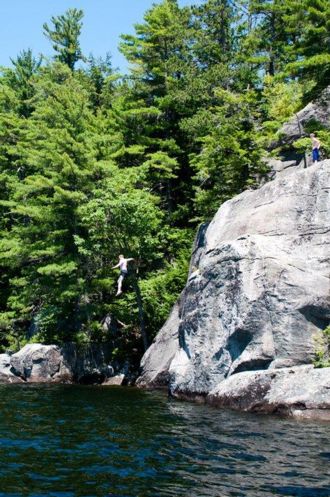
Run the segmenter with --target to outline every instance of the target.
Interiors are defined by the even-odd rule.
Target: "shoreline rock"
[[[298,367],[270,370],[250,371],[233,375],[219,384],[210,394],[204,395],[193,392],[176,391],[171,394],[175,399],[209,405],[216,408],[260,414],[268,414],[304,420],[330,422],[330,368],[316,369],[312,364]]]
[[[250,371],[236,374],[223,381],[206,396],[206,403],[218,407],[224,407],[236,410],[252,412],[283,415],[303,419],[322,419],[330,422],[330,368],[317,369],[310,365],[262,371]]]
[[[29,344],[25,346],[18,352],[11,356],[11,369],[14,375],[29,383],[71,383],[73,380],[73,375],[65,361],[62,355],[60,348],[54,345]]]
[[[11,361],[11,355],[6,353],[2,354],[0,354],[0,384],[6,383],[10,384],[11,383],[23,383],[24,381],[23,379],[15,375],[12,370]]]
[[[92,344],[87,347],[78,347],[70,342],[61,347],[54,345],[28,344],[15,354],[0,354],[0,384],[19,383],[32,383],[91,384],[118,385],[130,380],[129,368],[126,364],[122,369],[119,364],[111,363],[111,346],[104,344]]]
[[[155,388],[162,389],[160,388],[167,389],[170,380],[169,373],[169,367],[176,353],[179,349],[179,344],[177,338],[177,327],[179,319],[179,300],[173,308],[168,319],[158,334],[156,339],[146,352],[143,357],[141,364],[142,369],[145,369],[145,373],[138,378],[136,383],[138,387],[142,388],[151,389]]]

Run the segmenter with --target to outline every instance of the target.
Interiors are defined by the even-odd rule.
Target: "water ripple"
[[[0,386],[0,497],[273,497],[330,497],[329,461],[330,457],[330,426],[219,410],[208,407],[168,400],[165,395],[139,391],[135,389],[45,385],[40,386],[22,385]]]

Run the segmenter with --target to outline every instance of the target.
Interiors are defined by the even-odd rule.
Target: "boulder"
[[[252,371],[235,374],[222,382],[209,393],[206,398],[207,403],[219,407],[227,407],[237,410],[282,414],[301,418],[330,420],[330,368],[316,369],[311,365],[263,371]]]
[[[19,377],[25,381],[32,383],[38,383],[51,382],[66,383],[72,381],[72,373],[69,366],[65,363],[60,347],[53,345],[28,344],[15,354],[11,355],[11,368],[15,376]]]
[[[4,353],[5,354],[0,354],[0,383],[21,383],[25,381],[21,378],[17,376],[12,372],[11,359],[11,355]]]
[[[157,378],[169,379],[169,387],[172,394],[183,397],[205,397],[225,379],[242,372],[283,368],[312,363],[322,331],[330,322],[329,244],[330,240],[330,161],[328,160],[284,177],[280,176],[257,190],[246,191],[222,205],[199,241],[195,269],[190,275],[177,308],[143,359],[141,387],[153,387],[160,383]],[[164,362],[159,361],[168,345],[171,351]]]
[[[299,161],[295,160],[288,160],[284,161],[269,157],[262,160],[269,168],[269,172],[265,175],[261,176],[257,179],[259,186],[263,186],[265,183],[281,176],[282,178],[289,175],[294,174],[299,170],[311,165],[312,163],[312,157],[306,157],[306,164],[303,159]]]
[[[102,385],[105,386],[121,386],[124,384],[125,380],[125,374],[121,373],[121,374],[116,375],[108,378],[103,381]]]
[[[108,378],[115,375],[115,369],[111,364],[112,358],[111,354],[113,349],[112,345],[107,343],[101,344],[94,343],[78,346],[73,343],[66,343],[61,349],[65,362],[70,365],[70,369],[72,372],[74,382],[82,384],[100,384]]]
[[[12,355],[4,354],[0,354],[0,383],[26,382],[29,383],[70,383],[93,384],[100,384],[115,376],[113,382],[118,384],[118,379],[117,374],[122,373],[124,378],[130,374],[127,364],[125,371],[120,370],[120,365],[111,364],[111,354],[113,349],[111,344],[91,344],[84,346],[79,346],[73,343],[68,343],[60,347],[53,345],[29,344],[24,347],[18,352]]]
[[[284,367],[313,362],[315,350],[315,339],[328,324],[330,319],[329,265],[330,161],[325,161],[287,177],[274,180],[255,191],[247,191],[224,204],[220,209],[206,231],[204,249],[200,259],[198,277],[187,283],[181,303],[178,333],[180,349],[170,366],[171,389],[207,393],[226,377],[242,371]]]

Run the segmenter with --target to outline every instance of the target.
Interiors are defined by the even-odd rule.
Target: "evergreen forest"
[[[17,350],[27,343],[112,342],[114,358],[139,358],[169,315],[170,310],[185,284],[194,236],[199,225],[210,220],[223,202],[246,189],[256,188],[261,178],[267,174],[266,155],[280,153],[276,145],[282,124],[330,85],[330,2],[326,0],[206,0],[200,4],[181,8],[176,0],[161,0],[145,13],[143,23],[135,25],[135,35],[121,35],[120,49],[129,63],[129,73],[121,74],[113,67],[106,46],[103,59],[81,52],[80,35],[84,27],[84,12],[73,8],[48,20],[40,27],[52,46],[53,58],[35,55],[28,46],[13,58],[11,67],[1,67],[0,83],[0,350]],[[118,270],[112,270],[120,253],[132,259],[121,296],[116,297]],[[315,122],[313,129],[322,142],[323,153],[330,154],[330,132]],[[310,139],[303,137],[292,145],[300,152],[310,149]]]

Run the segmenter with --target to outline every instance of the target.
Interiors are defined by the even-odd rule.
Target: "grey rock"
[[[295,161],[282,161],[274,159],[272,159],[269,161],[269,165],[273,168],[272,169],[278,173],[283,172],[283,171],[288,169],[289,168],[296,167],[297,165]]]
[[[125,380],[125,374],[122,373],[108,378],[103,381],[102,385],[105,386],[120,386],[124,384]]]
[[[12,371],[11,361],[11,357],[9,354],[3,353],[5,354],[0,354],[0,383],[21,383],[25,381],[19,377],[16,376]]]
[[[115,368],[112,364],[112,356],[111,356],[113,348],[110,344],[92,344],[78,346],[72,343],[66,343],[61,349],[64,360],[69,366],[73,376],[73,381],[77,383],[85,384],[102,383],[105,379],[115,375]]]
[[[143,359],[141,386],[150,387],[158,386],[158,377],[163,378],[162,386],[169,380],[171,394],[183,397],[204,397],[227,378],[240,372],[283,368],[312,363],[319,338],[330,320],[330,282],[329,278],[330,256],[329,246],[330,240],[330,161],[328,160],[285,177],[279,177],[257,190],[245,192],[222,205],[195,248],[199,256],[193,261],[198,268],[191,272],[177,308]]]
[[[92,344],[84,347],[69,343],[59,347],[54,345],[28,344],[15,354],[11,355],[4,354],[0,355],[0,383],[20,382],[35,383],[82,383],[86,384],[101,383],[114,376],[118,373],[119,366],[117,369],[110,363],[112,349],[110,344]]]
[[[169,367],[176,353],[179,349],[178,335],[177,331],[179,322],[179,301],[174,306],[168,319],[165,324],[157,335],[154,341],[144,355],[141,364],[141,374],[136,383],[138,387],[145,388],[167,388],[169,380]]]
[[[220,209],[206,231],[203,253],[200,258],[199,277],[187,282],[180,307],[180,324],[178,330],[180,349],[170,366],[171,389],[207,393],[227,376],[242,371],[284,367],[312,362],[315,350],[314,338],[329,323],[330,315],[329,249],[330,235],[329,217],[330,209],[330,160],[268,183],[258,190],[245,192],[224,204]]]
[[[330,127],[330,86],[328,86],[322,93],[318,99],[310,103],[296,114],[293,118],[283,125],[279,132],[283,142],[290,143],[297,139],[302,135],[306,134],[305,128],[307,124],[316,121],[326,127]],[[300,123],[300,129],[298,123]]]
[[[206,398],[207,403],[219,407],[226,407],[238,410],[269,413],[283,414],[300,418],[311,419],[315,418],[319,419],[330,420],[330,368],[315,369],[310,365],[276,370],[260,371],[255,372],[251,371],[235,374],[222,382],[210,392]]]
[[[168,319],[155,338],[152,344],[143,356],[141,363],[141,374],[136,383],[138,387],[145,388],[167,388],[169,381],[169,367],[174,357],[179,350],[178,331],[180,320],[180,315],[181,299],[179,298],[172,310]],[[190,264],[188,280],[191,282],[199,279],[199,271],[198,267],[205,243],[205,233],[209,224],[202,224],[199,228],[194,242]]]
[[[15,354],[11,355],[11,367],[14,374],[25,381],[32,383],[57,382],[72,382],[72,372],[65,362],[60,348],[54,345],[28,344]]]
[[[277,159],[269,157],[270,158],[264,158],[263,160],[269,168],[267,175],[261,177],[260,179],[258,178],[259,183],[260,187],[268,181],[272,180],[281,176],[282,178],[295,173],[299,170],[303,169],[307,166],[311,165],[311,160],[306,160],[306,165],[303,160],[299,162],[295,160],[290,160],[284,161]]]
[[[198,230],[194,241],[192,253],[189,270],[188,279],[193,279],[199,275],[199,266],[200,260],[203,254],[206,240],[205,238],[209,223],[203,223]]]
[[[11,355],[10,355],[6,353],[2,353],[4,354],[0,354],[0,368],[1,372],[3,370],[10,369],[11,363]]]

